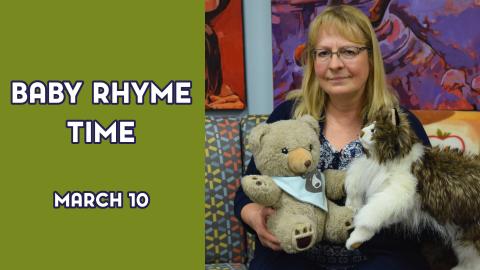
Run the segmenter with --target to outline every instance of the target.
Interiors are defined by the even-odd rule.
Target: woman
[[[305,114],[310,114],[319,120],[322,132],[320,136],[322,157],[318,169],[322,171],[326,169],[345,169],[353,158],[360,156],[363,152],[358,136],[362,126],[371,119],[381,108],[398,106],[397,99],[387,86],[381,53],[374,31],[368,18],[359,10],[350,6],[333,6],[324,10],[310,25],[305,58],[304,74],[301,91],[294,93],[289,100],[278,106],[266,122],[271,122],[298,117]],[[356,251],[348,251],[341,245],[334,245],[330,243],[320,243],[310,250],[300,254],[287,254],[281,250],[278,240],[266,229],[266,219],[275,211],[251,202],[240,187],[235,198],[235,212],[249,230],[257,235],[255,255],[249,269],[422,269],[428,269],[420,253],[417,242],[403,238],[401,233],[396,234],[390,231],[382,231]],[[424,144],[429,144],[428,138],[419,121],[409,112],[410,124]],[[247,174],[259,174],[252,159],[247,170]]]

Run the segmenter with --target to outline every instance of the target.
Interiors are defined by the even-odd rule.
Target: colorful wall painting
[[[335,4],[349,4],[358,7],[370,18],[380,43],[389,83],[396,89],[403,105],[410,109],[435,110],[480,110],[480,27],[476,27],[480,21],[480,0],[461,1],[443,0],[347,0],[343,1],[333,0],[272,0],[272,22],[274,101],[275,106],[283,101],[288,91],[300,88],[302,73],[300,58],[310,21],[328,5]]]
[[[222,110],[231,109],[240,110],[245,108],[245,78],[243,36],[242,0],[205,0],[205,109],[210,110]]]

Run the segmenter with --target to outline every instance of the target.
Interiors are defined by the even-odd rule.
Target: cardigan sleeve
[[[413,129],[417,136],[423,144],[425,146],[431,146],[431,144],[425,130],[423,126],[419,120],[413,113],[408,110],[404,108],[401,109],[407,114],[408,121],[409,120],[410,127]]]
[[[266,122],[271,123],[282,120],[286,120],[291,119],[292,115],[292,111],[294,102],[293,100],[289,100],[284,102],[275,108],[273,112],[270,115]],[[252,233],[255,233],[253,229],[245,223],[243,221],[241,218],[241,211],[245,205],[253,202],[248,198],[244,192],[242,187],[240,186],[237,191],[234,201],[234,211],[235,215],[242,223],[247,230]],[[246,170],[245,175],[260,174],[260,173],[256,167],[253,156],[248,165]]]

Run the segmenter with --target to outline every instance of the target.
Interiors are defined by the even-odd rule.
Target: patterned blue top
[[[346,249],[344,245],[338,245],[322,242],[316,244],[316,245],[302,254],[317,265],[319,269],[340,270],[354,269],[356,264],[367,259],[358,250],[350,251]],[[343,170],[350,164],[353,159],[361,156],[364,154],[362,146],[358,139],[347,144],[344,148],[337,152],[328,140],[327,140],[323,134],[323,127],[320,137],[321,148],[320,146],[320,161],[318,166],[318,170],[323,171],[327,169],[338,169]],[[345,202],[336,202],[342,204]]]
[[[353,159],[362,156],[364,152],[361,144],[359,138],[353,141],[346,145],[341,151],[337,152],[327,139],[324,136],[321,132],[320,139],[321,144],[320,151],[320,160],[318,168],[322,172],[327,169],[333,169],[344,170],[350,163]]]

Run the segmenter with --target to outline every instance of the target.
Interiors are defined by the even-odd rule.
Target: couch
[[[248,115],[243,117],[219,116],[205,116],[205,123],[205,258],[205,269],[212,270],[245,269],[252,257],[254,246],[253,236],[247,234],[242,225],[233,214],[233,200],[241,178],[251,156],[250,152],[245,142],[246,136],[254,126],[266,120],[268,115]],[[433,145],[449,145],[470,152],[478,154],[480,149],[480,128],[478,128],[478,112],[424,111],[414,111],[426,129]],[[450,268],[443,263],[431,261],[432,269],[440,270]],[[441,258],[454,257],[450,252],[446,256],[440,251],[434,251],[439,253],[434,257]],[[448,265],[452,265],[452,260],[448,258]],[[429,251],[433,247],[426,247]]]
[[[234,196],[251,155],[245,143],[245,139],[251,128],[267,119],[267,115],[249,115],[241,118],[228,116],[205,116],[205,123],[205,269],[212,270],[245,269],[248,262],[252,257],[254,245],[253,237],[247,234],[239,220],[234,216],[233,203]]]

